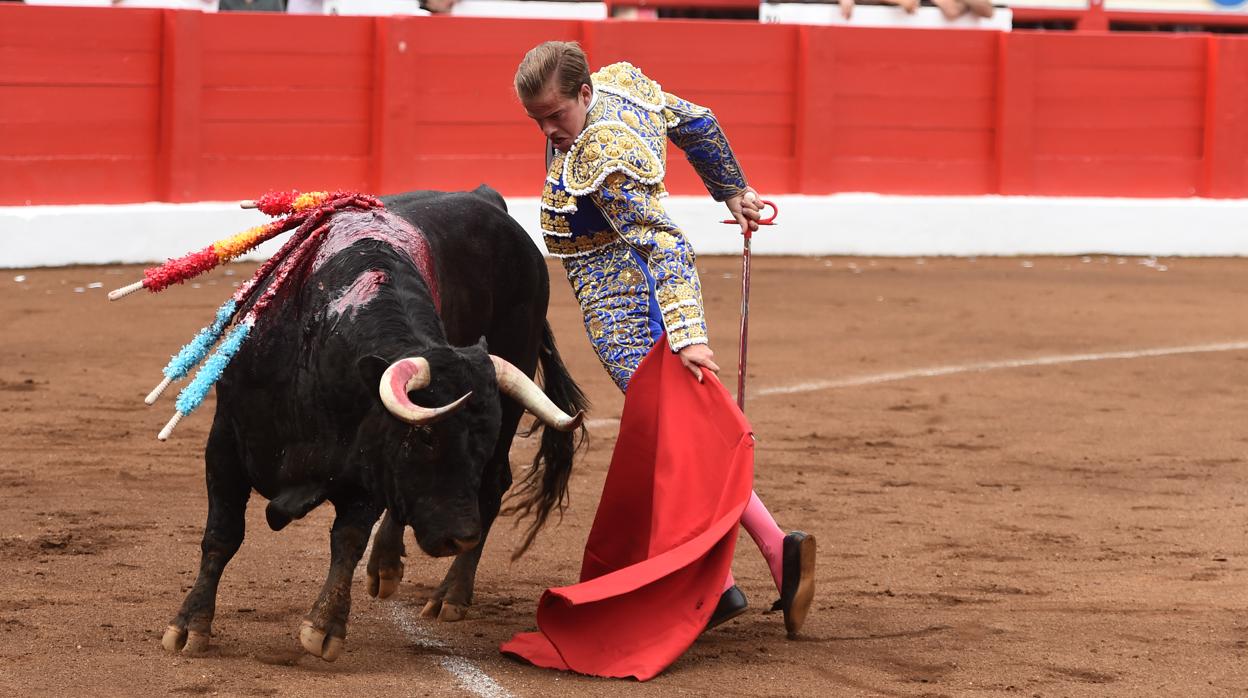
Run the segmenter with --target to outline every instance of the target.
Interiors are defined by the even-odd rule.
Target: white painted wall
[[[968,256],[1061,255],[1092,253],[1170,256],[1248,256],[1248,200],[997,197],[913,197],[866,194],[844,194],[832,196],[779,196],[779,225],[763,229],[755,238],[754,253],[768,255]],[[0,207],[0,266],[9,268],[77,264],[144,263],[178,256],[267,220],[260,212],[239,209],[236,203],[151,204]],[[723,206],[705,197],[669,197],[665,206],[701,254],[739,254],[742,240],[734,227],[717,223],[728,215]],[[539,245],[536,198],[509,198],[510,213],[526,227]],[[272,253],[281,238],[262,247],[254,259]]]
[[[1010,31],[1012,27],[1012,12],[1006,7],[997,7],[991,18],[983,18],[967,14],[952,20],[946,19],[938,8],[922,6],[913,13],[906,13],[902,8],[892,5],[855,5],[850,19],[844,19],[838,3],[773,3],[765,2],[760,4],[760,21],[766,23],[800,24],[834,26],[905,28],[916,29],[973,29],[1003,31]]]
[[[501,18],[602,20],[608,18],[608,9],[605,2],[580,1],[582,2],[526,0],[519,2],[512,0],[458,0],[451,10],[452,15],[463,16]]]

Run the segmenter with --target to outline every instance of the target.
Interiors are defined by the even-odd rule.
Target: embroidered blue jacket
[[[595,95],[587,115],[587,126],[566,153],[553,153],[542,197],[541,225],[549,252],[561,259],[584,315],[586,328],[595,350],[619,387],[624,390],[634,370],[664,331],[672,351],[708,340],[693,248],[662,207],[668,138],[681,148],[715,200],[723,201],[743,191],[747,184],[729,143],[711,111],[664,92],[659,85],[627,62],[606,66],[592,76]]]

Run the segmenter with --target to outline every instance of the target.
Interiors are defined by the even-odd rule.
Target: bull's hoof
[[[161,642],[163,648],[170,652],[180,652],[185,655],[198,655],[204,653],[209,646],[210,634],[186,630],[170,624],[166,629]]]
[[[182,650],[182,654],[189,655],[198,655],[204,653],[208,648],[210,636],[205,633],[201,633],[193,631],[189,631],[186,643]]]
[[[457,622],[466,618],[468,611],[467,607],[443,601],[438,617],[439,621],[446,622]]]
[[[305,651],[328,662],[333,662],[340,656],[344,643],[344,638],[331,635],[327,635],[325,631],[315,628],[310,620],[304,620],[301,625],[299,636],[300,642]]]
[[[466,618],[468,613],[468,607],[465,605],[461,605],[437,599],[432,599],[426,603],[421,612],[421,616],[425,618],[434,619],[444,622],[455,622],[460,621]]]
[[[375,577],[368,577],[368,593],[377,598],[388,598],[394,596],[394,592],[398,592],[398,585],[403,577],[383,577],[379,578]]]
[[[368,592],[372,597],[383,599],[390,597],[398,590],[403,576],[404,569],[401,564],[395,569],[381,568],[376,573],[368,572]]]
[[[171,624],[166,629],[162,638],[162,647],[169,652],[178,652],[186,645],[188,632]]]

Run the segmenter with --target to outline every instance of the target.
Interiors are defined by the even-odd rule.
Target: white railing
[[[787,3],[763,3],[760,7],[760,21],[770,23],[867,27],[882,27],[928,29],[944,29],[953,28],[1010,31],[1012,23],[1012,15],[1009,9],[997,7],[991,18],[981,18],[968,13],[952,20],[946,19],[937,7],[920,7],[912,14],[895,5],[855,5],[849,19],[844,18],[839,4]]]

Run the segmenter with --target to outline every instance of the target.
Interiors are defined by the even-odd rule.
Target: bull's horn
[[[557,430],[568,432],[577,429],[583,421],[584,411],[579,412],[574,416],[569,416],[554,404],[536,383],[511,363],[495,355],[489,355],[495,366],[500,392],[515,400],[545,424]]]
[[[409,391],[422,389],[430,384],[431,372],[428,361],[421,357],[402,359],[391,364],[382,375],[379,386],[379,396],[389,412],[399,419],[413,425],[430,424],[446,417],[462,408],[471,395],[471,391],[449,405],[433,408],[427,408],[414,404],[407,395]]]

